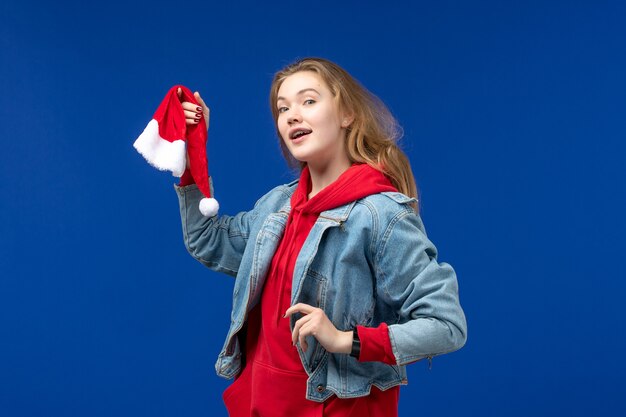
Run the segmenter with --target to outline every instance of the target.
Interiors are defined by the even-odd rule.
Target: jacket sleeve
[[[253,210],[239,213],[235,216],[221,215],[208,218],[202,215],[198,209],[199,201],[204,197],[196,185],[183,186],[174,186],[178,196],[184,243],[188,251],[193,257],[204,265],[213,270],[236,276],[255,220],[261,215],[263,202],[277,195],[271,191],[258,201]]]
[[[356,326],[361,344],[361,349],[359,359],[360,362],[365,362],[376,361],[385,363],[391,365],[396,365],[396,359],[391,344],[387,324],[384,322],[377,327]]]
[[[388,327],[390,342],[398,365],[404,365],[424,358],[457,350],[465,344],[467,336],[467,327],[465,315],[460,305],[457,280],[455,272],[449,264],[437,262],[437,250],[427,237],[421,218],[406,206],[406,210],[397,214],[383,231],[376,257],[377,280],[378,292],[396,313],[396,322]]]

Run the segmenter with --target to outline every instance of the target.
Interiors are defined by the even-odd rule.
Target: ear
[[[343,128],[347,128],[353,123],[354,119],[354,115],[350,114],[351,115],[347,115],[342,118],[341,127]]]

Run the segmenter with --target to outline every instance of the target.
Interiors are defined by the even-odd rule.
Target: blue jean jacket
[[[312,337],[306,338],[309,347],[305,353],[297,346],[303,366],[308,376],[306,399],[321,402],[335,394],[342,399],[368,395],[372,385],[384,390],[396,385],[407,383],[405,364],[460,349],[466,341],[466,320],[459,302],[457,278],[451,266],[436,260],[437,250],[427,237],[421,220],[409,204],[416,201],[400,193],[384,192],[321,213],[300,251],[295,265],[291,299],[292,305],[301,302],[323,309],[337,329],[347,331],[359,325],[376,327],[383,322],[388,324],[390,340],[397,365],[390,365],[380,362],[361,362],[347,354],[329,353]],[[232,378],[240,372],[242,364],[242,349],[238,335],[250,311],[258,302],[271,261],[285,228],[290,209],[290,197],[298,184],[294,182],[276,187],[258,200],[253,209],[233,216],[203,217],[197,208],[202,195],[195,185],[175,188],[179,198],[184,242],[190,254],[207,267],[236,277],[234,286],[230,328],[223,348],[216,361],[216,371],[221,377]],[[291,328],[300,315],[291,318]]]

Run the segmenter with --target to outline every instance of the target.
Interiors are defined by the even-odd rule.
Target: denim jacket
[[[321,213],[309,234],[297,258],[294,271],[291,300],[292,304],[301,302],[323,309],[337,329],[347,331],[359,325],[374,327],[386,322],[397,366],[378,362],[361,362],[347,354],[329,353],[312,337],[307,338],[308,348],[306,352],[297,347],[304,369],[308,375],[306,399],[321,402],[335,394],[342,399],[368,395],[372,384],[383,390],[407,382],[406,364],[459,349],[466,341],[466,320],[459,302],[457,279],[452,266],[436,261],[437,250],[427,237],[421,220],[409,203],[417,201],[397,192],[383,192]],[[207,267],[236,277],[234,287],[230,329],[216,363],[217,375],[233,379],[242,369],[242,347],[238,336],[250,311],[259,301],[266,276],[285,227],[290,210],[290,198],[297,185],[295,181],[277,187],[258,200],[252,210],[232,216],[203,217],[197,207],[202,194],[195,185],[175,188],[179,198],[184,242],[190,254]],[[291,328],[300,316],[291,317]]]

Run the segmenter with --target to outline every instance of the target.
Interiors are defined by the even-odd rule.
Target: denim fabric
[[[308,375],[307,399],[322,402],[334,393],[341,399],[368,395],[372,384],[383,390],[407,382],[405,364],[460,349],[466,341],[466,320],[459,302],[457,279],[452,266],[436,261],[437,251],[426,235],[422,221],[409,204],[416,201],[400,193],[386,192],[373,195],[321,213],[305,242],[297,259],[293,276],[292,304],[300,302],[322,308],[338,330],[348,331],[357,325],[376,326],[383,322],[389,324],[389,335],[397,365],[389,365],[378,362],[360,362],[346,354],[329,353],[312,337],[307,338],[309,348],[306,353],[297,347],[303,366]],[[221,377],[232,378],[240,372],[242,364],[242,351],[238,334],[242,328],[249,312],[259,301],[264,282],[273,256],[284,231],[290,209],[290,197],[297,185],[296,181],[275,188],[258,200],[253,209],[233,216],[203,217],[197,208],[201,194],[195,185],[175,188],[179,198],[184,241],[190,254],[207,267],[236,277],[234,286],[230,328],[223,348],[216,361],[216,371]],[[291,318],[292,328],[299,315]]]

